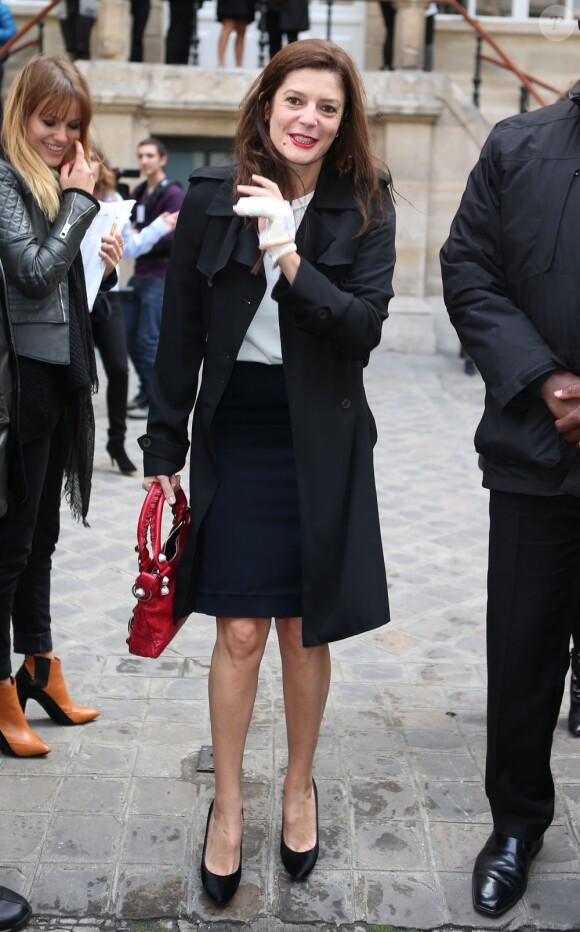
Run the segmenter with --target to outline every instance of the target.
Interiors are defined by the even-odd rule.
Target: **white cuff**
[[[296,243],[292,241],[279,246],[270,248],[268,251],[272,261],[273,268],[278,268],[279,260],[283,257],[297,251]]]

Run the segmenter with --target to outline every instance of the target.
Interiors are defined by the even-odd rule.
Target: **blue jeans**
[[[158,344],[164,289],[164,279],[154,276],[133,276],[128,284],[134,291],[124,299],[124,311],[128,352],[140,381],[139,394],[148,399],[150,382]]]

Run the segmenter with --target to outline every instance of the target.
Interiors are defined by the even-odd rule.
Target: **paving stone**
[[[186,914],[187,879],[182,873],[158,867],[147,868],[142,865],[132,865],[127,862],[121,874],[118,891],[115,900],[115,911],[117,915],[132,919],[146,919]]]
[[[429,818],[436,821],[457,822],[458,818],[463,818],[470,822],[482,822],[489,823],[489,805],[483,787],[481,783],[455,782],[448,781],[443,783],[435,783],[427,782],[422,786]]]
[[[135,777],[133,781],[133,795],[131,801],[131,809],[133,813],[143,814],[170,815],[180,816],[192,810],[197,796],[197,788],[190,782],[177,779],[172,780],[160,777]]]
[[[387,823],[377,822],[368,822],[355,826],[355,856],[359,869],[406,870],[427,870],[427,856],[424,836],[420,823],[408,821]]]
[[[405,820],[416,818],[418,814],[418,803],[415,789],[411,784],[407,784],[393,780],[364,780],[352,779],[350,784],[353,804],[353,815],[356,826],[362,826],[367,822],[382,822],[386,824],[392,819]]]
[[[178,819],[135,816],[129,819],[126,825],[124,858],[129,863],[150,862],[160,865],[167,865],[178,864],[183,865],[188,841],[187,822],[182,818]]]
[[[90,775],[85,776],[70,776],[63,779],[58,791],[54,796],[54,807],[57,811],[78,812],[99,812],[108,811],[120,814],[129,793],[129,782],[125,780],[118,780]]]
[[[87,862],[96,864],[111,861],[119,853],[122,828],[120,820],[109,813],[86,815],[78,813],[56,813],[51,821],[43,849],[43,858],[52,861]]]
[[[357,896],[360,912],[368,923],[391,923],[419,929],[432,929],[441,925],[445,917],[444,908],[440,902],[435,882],[431,874],[427,872],[408,873],[393,871],[369,871],[358,875],[357,888]]]
[[[34,911],[40,913],[56,914],[60,917],[107,913],[111,882],[111,877],[107,867],[84,867],[62,866],[53,863],[42,864],[36,876],[33,888],[30,895]]]
[[[290,922],[311,922],[320,921],[333,923],[338,926],[354,920],[353,881],[349,873],[324,870],[320,870],[311,876],[307,884],[296,884],[284,873],[277,874],[277,890],[278,902],[277,915]]]

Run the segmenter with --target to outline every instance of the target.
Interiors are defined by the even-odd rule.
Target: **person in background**
[[[136,471],[136,467],[127,455],[125,447],[129,374],[124,316],[119,294],[113,289],[98,293],[91,315],[91,320],[94,343],[101,356],[108,382],[107,387],[108,440],[107,449],[112,461],[122,473],[128,474]],[[161,239],[174,230],[178,213],[161,215],[139,233],[132,230],[130,222],[123,228],[124,258],[133,259],[147,252]],[[116,190],[116,177],[102,150],[95,140],[91,138],[90,163],[95,185],[94,194],[101,201],[108,202],[122,199]]]
[[[17,27],[13,16],[8,6],[0,0],[0,47],[4,46],[17,32]],[[6,56],[0,60],[0,126],[1,128],[3,108],[2,91],[4,64]]]
[[[92,194],[94,183],[87,160],[92,105],[87,83],[75,66],[65,58],[39,57],[31,60],[14,80],[6,102],[2,135],[3,158],[0,162],[0,257],[6,284],[4,292],[9,329],[7,342],[13,387],[7,443],[0,446],[7,484],[4,512],[0,518],[0,750],[23,758],[50,752],[49,746],[30,729],[24,715],[28,701],[34,698],[58,725],[79,725],[98,717],[98,710],[76,705],[68,694],[60,660],[54,656],[51,631],[50,594],[52,555],[58,540],[62,487],[74,516],[86,523],[90,497],[94,441],[92,394],[96,387],[96,369],[80,245],[100,206]],[[115,269],[122,253],[121,236],[104,236],[99,254],[105,263],[105,277],[112,286],[116,281]],[[14,679],[11,671],[11,623],[14,635],[13,650],[26,656]]]
[[[380,6],[386,30],[383,46],[383,59],[382,70],[392,70],[393,66],[394,36],[394,31],[396,12],[396,8],[392,0],[380,0]]]
[[[129,355],[139,378],[139,390],[128,406],[128,416],[132,418],[143,418],[147,417],[151,375],[157,349],[165,278],[174,231],[170,231],[144,251],[138,251],[134,272],[128,284],[133,293],[123,304]],[[136,232],[141,232],[162,215],[169,215],[179,211],[185,195],[180,184],[167,178],[164,169],[168,159],[167,149],[162,141],[155,137],[148,137],[140,142],[137,148],[137,158],[140,170],[145,179],[130,195],[136,200],[133,216],[133,225]]]
[[[170,20],[166,40],[166,50],[165,61],[169,64],[188,64],[194,14],[194,5],[193,0],[168,0]]]
[[[0,885],[0,932],[16,932],[27,924],[31,918],[32,912],[30,904],[24,897],[8,888]]]
[[[223,24],[218,41],[218,67],[225,68],[227,47],[230,36],[235,32],[235,61],[236,67],[241,68],[243,64],[243,59],[246,27],[255,19],[255,0],[217,0],[217,20]]]
[[[425,36],[424,59],[423,67],[425,71],[433,71],[433,49],[435,34],[435,23],[438,10],[437,3],[432,0],[425,9]]]
[[[266,10],[262,14],[265,19],[264,26],[268,35],[269,51],[269,57],[271,58],[282,48],[282,36],[285,35],[288,43],[297,41],[299,33],[307,31],[310,27],[308,7],[308,0],[267,0]]]
[[[144,57],[143,39],[150,12],[150,0],[130,0],[132,21],[131,37],[130,62],[142,62]]]
[[[319,853],[317,788],[313,778],[313,764],[330,682],[329,642],[380,627],[390,619],[373,468],[376,427],[364,393],[363,370],[378,343],[392,293],[395,222],[389,178],[372,157],[360,74],[343,48],[321,40],[304,40],[285,46],[260,73],[242,103],[235,140],[236,167],[198,169],[194,174],[180,215],[169,265],[159,346],[152,383],[147,433],[138,440],[144,452],[145,489],[157,478],[171,504],[189,448],[188,421],[193,408],[190,467],[192,520],[186,548],[179,565],[174,606],[176,618],[197,611],[216,617],[217,636],[208,680],[215,772],[215,798],[209,810],[201,866],[201,880],[208,895],[221,905],[233,897],[241,878],[243,815],[241,768],[262,658],[274,617],[281,655],[288,750],[280,844],[281,860],[292,879],[303,880],[314,868]]]
[[[578,619],[580,584],[580,370],[578,245],[580,232],[580,80],[564,101],[503,120],[493,129],[470,176],[441,257],[445,304],[462,344],[480,372],[486,388],[483,414],[474,438],[483,468],[483,486],[489,490],[489,548],[487,622],[487,663],[488,677],[486,787],[494,829],[475,860],[471,893],[475,911],[495,919],[514,907],[526,892],[530,869],[554,817],[555,793],[550,754],[570,663],[570,638]]]
[[[98,13],[98,0],[65,0],[59,8],[59,22],[67,54],[74,60],[81,59],[90,59],[90,38],[93,26]]]

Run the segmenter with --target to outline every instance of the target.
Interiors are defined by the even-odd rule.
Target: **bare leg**
[[[277,618],[276,625],[282,660],[283,686],[288,745],[288,766],[284,786],[283,808],[284,824],[284,839],[288,847],[297,852],[307,851],[316,844],[315,803],[312,782],[313,763],[330,683],[331,664],[328,645],[304,648],[302,644],[302,618]]]
[[[223,21],[221,33],[218,42],[218,67],[225,68],[225,60],[228,42],[230,36],[235,28],[235,20],[227,19]]]
[[[228,875],[237,870],[242,832],[242,811],[241,778],[244,748],[253,710],[258,680],[259,669],[271,625],[271,619],[217,618],[217,638],[213,653],[209,678],[209,699],[215,772],[215,799],[206,852],[206,866],[210,872],[220,875]]]
[[[246,22],[242,20],[238,20],[235,24],[236,30],[235,53],[236,67],[242,67],[243,61],[244,45],[246,26]]]

